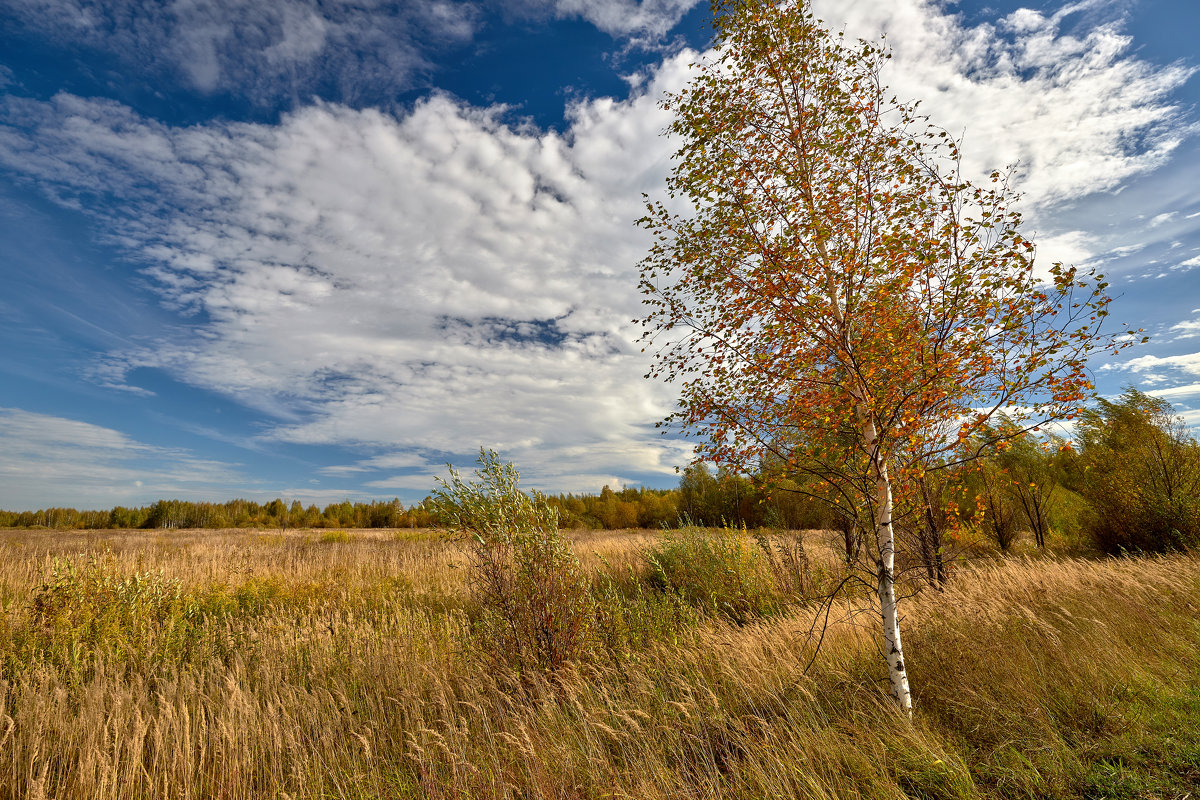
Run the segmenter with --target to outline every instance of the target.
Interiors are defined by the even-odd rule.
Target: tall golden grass
[[[926,592],[909,603],[904,623],[917,711],[912,723],[892,711],[870,620],[853,604],[834,605],[821,653],[810,671],[812,608],[738,626],[713,619],[636,650],[543,675],[492,671],[473,654],[463,554],[432,533],[376,532],[223,532],[0,533],[0,798],[843,798],[1101,797],[1156,785],[1165,795],[1200,777],[1200,562],[1191,556],[1105,561],[1015,559],[962,567],[944,592]],[[581,534],[574,545],[587,570],[627,570],[657,538],[649,532]]]

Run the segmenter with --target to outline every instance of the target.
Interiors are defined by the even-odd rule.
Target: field
[[[645,570],[645,552],[662,534],[606,531],[572,536],[584,571],[617,600],[622,633],[588,659],[549,673],[505,669],[481,649],[463,548],[429,531],[268,531],[0,531],[0,798],[751,798],[1196,797],[1200,786],[1200,561],[1193,556],[1108,560],[982,557],[956,568],[945,591],[926,590],[906,603],[905,636],[917,712],[911,723],[892,710],[874,637],[875,621],[853,600],[833,605],[821,651],[809,670],[814,607],[797,600],[754,615],[730,616],[705,600],[656,591]],[[836,577],[837,560],[822,534],[807,533],[808,579],[825,584]],[[770,546],[794,546],[796,534],[779,535]]]

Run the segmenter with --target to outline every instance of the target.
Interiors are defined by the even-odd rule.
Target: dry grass
[[[550,678],[489,673],[471,653],[470,604],[459,550],[432,534],[408,532],[202,532],[0,533],[0,798],[361,798],[380,797],[489,798],[1180,797],[1200,776],[1200,564],[1190,556],[1124,561],[1001,560],[959,570],[945,593],[926,593],[908,605],[905,627],[918,714],[912,724],[892,712],[875,648],[874,621],[837,606],[820,658],[809,672],[811,609],[737,627],[716,621],[685,628],[641,649],[570,668]],[[638,531],[578,534],[574,544],[587,570],[630,571],[657,535]],[[809,553],[836,564],[817,533],[806,535]],[[62,588],[38,590],[57,573]]]

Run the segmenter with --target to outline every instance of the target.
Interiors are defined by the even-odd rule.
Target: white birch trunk
[[[879,447],[878,430],[867,408],[865,391],[859,387],[849,390],[857,403],[858,418],[862,427],[863,443],[871,464],[871,472],[876,484],[876,512],[874,521],[879,554],[879,566],[877,592],[880,603],[884,640],[884,648],[891,690],[902,712],[912,718],[912,700],[903,654],[895,589],[894,563],[895,559],[895,539],[892,521],[892,494],[886,459]],[[834,318],[843,334],[842,341],[846,364],[850,364],[848,328],[837,289],[834,268],[827,271],[827,287]],[[822,239],[818,239],[817,245],[820,255],[827,265],[831,263]],[[810,197],[810,208],[816,208]]]
[[[871,467],[876,486],[876,501],[875,524],[879,555],[879,566],[877,592],[880,603],[884,642],[884,652],[887,663],[891,690],[901,710],[911,718],[912,712],[911,694],[903,654],[895,589],[894,563],[895,559],[895,539],[892,520],[893,507],[891,485],[886,461],[877,448],[877,429],[868,416],[863,422],[864,436],[871,462]]]

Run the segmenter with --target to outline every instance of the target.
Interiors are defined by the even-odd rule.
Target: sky
[[[660,97],[683,86],[710,42],[708,3],[683,0],[7,0],[0,4],[0,508],[137,506],[160,499],[421,500],[450,463],[469,470],[481,446],[519,465],[525,486],[552,492],[597,492],[605,485],[674,486],[691,453],[687,442],[654,426],[674,409],[674,387],[644,379],[637,266],[649,243],[636,224],[643,192],[661,196],[672,159]],[[1161,395],[1193,425],[1200,425],[1200,61],[1194,42],[1200,15],[1196,0],[987,0],[814,0],[819,16],[848,35],[885,40],[894,52],[884,81],[962,140],[967,169],[977,176],[1012,164],[1039,264],[1061,261],[1102,270],[1112,283],[1114,321],[1147,331],[1150,343],[1091,362],[1099,392],[1113,397],[1130,384]]]

